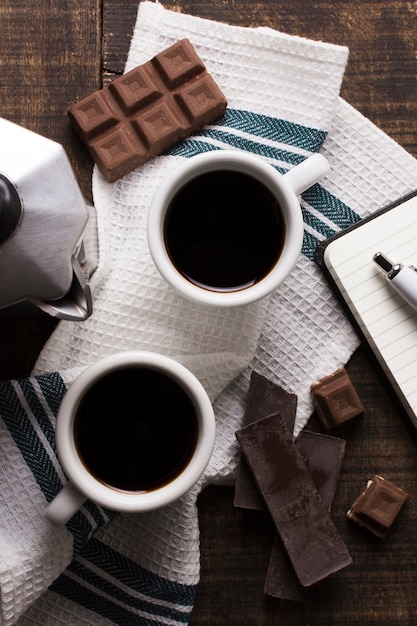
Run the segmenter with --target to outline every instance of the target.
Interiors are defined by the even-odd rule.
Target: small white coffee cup
[[[329,165],[324,156],[316,153],[283,175],[263,159],[248,152],[225,150],[204,153],[187,160],[172,171],[161,184],[153,198],[148,217],[147,237],[150,253],[159,272],[174,289],[187,298],[202,304],[227,307],[244,305],[257,301],[274,291],[288,276],[296,264],[302,247],[304,225],[298,196],[328,173]],[[264,253],[269,255],[264,266],[255,269],[252,277],[250,264],[255,266]],[[227,277],[222,275],[224,267],[228,269],[229,260],[236,265]],[[237,226],[229,229],[226,219]],[[215,268],[210,276],[208,271],[211,267]],[[223,224],[216,229],[216,224]]]
[[[131,351],[116,354],[102,359],[85,370],[74,382],[65,394],[58,413],[56,429],[56,441],[58,457],[69,479],[67,484],[48,505],[45,512],[46,517],[56,525],[65,524],[78,510],[87,499],[113,510],[124,512],[143,512],[162,507],[184,495],[201,477],[211,457],[215,435],[215,421],[212,405],[202,385],[188,369],[174,360],[161,354],[142,351]],[[94,407],[100,410],[94,418]]]

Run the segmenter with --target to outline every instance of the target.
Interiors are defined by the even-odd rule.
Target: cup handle
[[[284,177],[289,183],[296,195],[300,194],[317,182],[330,171],[330,166],[328,161],[322,154],[316,153],[306,159],[298,165],[284,174]]]
[[[47,505],[45,512],[45,517],[54,524],[58,526],[63,525],[70,520],[86,500],[86,496],[79,491],[72,483],[68,482],[52,501]]]

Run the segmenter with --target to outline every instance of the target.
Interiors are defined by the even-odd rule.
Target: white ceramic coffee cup
[[[211,457],[215,436],[215,422],[213,408],[207,393],[199,381],[187,368],[170,358],[160,354],[142,351],[129,351],[116,354],[102,359],[86,369],[73,383],[65,394],[58,413],[56,429],[56,442],[58,457],[68,477],[68,482],[58,494],[48,505],[45,512],[46,517],[56,525],[65,524],[78,510],[87,499],[113,510],[124,512],[143,512],[162,507],[184,495],[201,477]],[[191,401],[197,418],[198,430],[196,445],[188,463],[176,477],[162,486],[146,492],[123,491],[113,488],[97,479],[89,470],[81,459],[76,446],[74,432],[74,423],[79,405],[86,392],[105,376],[118,370],[125,370],[138,367],[155,370],[174,380],[186,393]]]
[[[149,249],[154,262],[160,273],[175,290],[187,298],[202,304],[227,307],[245,305],[256,301],[266,296],[276,289],[288,276],[296,264],[302,248],[304,226],[298,195],[317,182],[329,172],[329,163],[322,154],[314,154],[283,175],[263,159],[253,154],[241,151],[224,150],[204,153],[189,159],[172,171],[161,184],[153,198],[148,217],[147,233]],[[201,175],[217,171],[232,171],[246,174],[262,183],[273,195],[280,206],[285,225],[285,241],[281,252],[277,251],[277,259],[271,270],[260,280],[247,288],[225,291],[218,291],[198,286],[186,278],[174,265],[167,250],[164,239],[164,226],[166,214],[175,195],[189,182]]]

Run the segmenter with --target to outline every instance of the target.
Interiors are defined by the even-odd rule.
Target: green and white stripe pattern
[[[205,127],[198,133],[178,144],[170,150],[168,154],[190,158],[202,152],[225,149],[238,149],[248,151],[265,159],[280,173],[284,173],[321,148],[326,136],[324,131],[299,125],[289,121],[247,111],[232,109],[228,109],[222,118],[215,124]],[[360,216],[344,203],[318,183],[302,194],[301,203],[305,227],[302,253],[312,261],[316,246],[329,236],[359,220]]]
[[[187,623],[194,603],[196,589],[194,585],[184,585],[156,575],[94,538],[94,532],[105,523],[116,517],[116,513],[87,501],[78,513],[68,522],[67,527],[74,537],[74,557],[72,562],[50,588],[51,592],[58,594],[116,624],[144,624],[152,626],[167,625],[173,626]],[[57,458],[54,433],[57,412],[66,389],[59,373],[52,373],[26,379],[0,382],[0,416],[34,477],[45,498],[45,506],[58,492],[67,480]]]

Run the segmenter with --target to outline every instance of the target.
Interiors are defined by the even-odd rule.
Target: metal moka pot
[[[89,211],[78,185],[66,154],[61,145],[15,124],[0,118],[0,310],[26,300],[55,317],[70,320],[85,320],[92,314],[92,300],[84,263],[83,235],[89,218]]]

